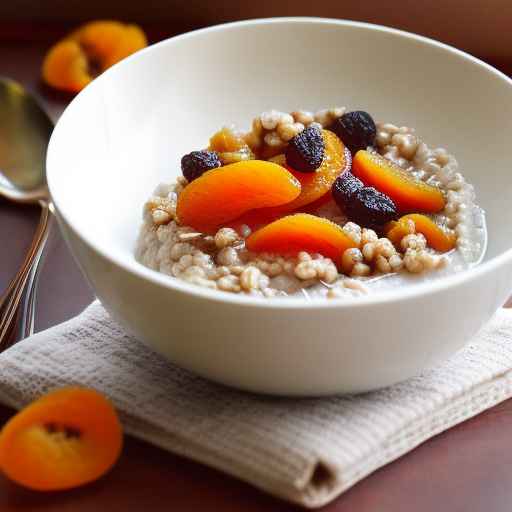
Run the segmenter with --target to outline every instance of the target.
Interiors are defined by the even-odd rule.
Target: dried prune
[[[397,216],[397,208],[391,198],[372,187],[363,187],[356,191],[351,197],[345,209],[350,219],[364,226],[380,226],[396,218]]]
[[[333,198],[339,207],[345,209],[351,198],[354,193],[363,188],[363,182],[360,180],[349,171],[345,171],[342,175],[337,178],[333,184],[332,189],[332,194]]]
[[[203,150],[204,151],[194,151],[183,156],[181,160],[181,168],[184,177],[190,182],[199,177],[206,171],[219,167],[222,165],[219,157],[216,152]]]
[[[325,146],[321,131],[315,127],[307,127],[300,133],[291,139],[285,151],[286,162],[293,170],[303,172],[314,172],[322,163],[325,151]]]
[[[372,117],[366,111],[353,111],[345,114],[335,120],[329,129],[337,135],[350,150],[354,154],[361,149],[365,150],[368,147],[374,145],[376,136],[376,126]]]

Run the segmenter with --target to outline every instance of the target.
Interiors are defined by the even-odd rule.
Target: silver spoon
[[[18,203],[41,205],[41,217],[31,245],[20,269],[0,298],[0,351],[5,348],[16,318],[17,310],[28,282],[34,284],[41,255],[49,233],[52,206],[46,182],[45,169],[46,150],[53,127],[53,123],[34,98],[18,83],[8,79],[0,79],[0,195],[9,200]],[[25,319],[25,329],[29,334],[33,329],[33,313],[29,313],[31,318]],[[26,295],[28,301],[33,296],[30,289]],[[24,309],[31,311],[31,305],[26,303]]]

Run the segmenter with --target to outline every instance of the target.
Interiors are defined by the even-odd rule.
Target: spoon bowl
[[[53,124],[49,117],[30,93],[18,83],[12,80],[3,78],[0,82],[0,194],[10,200],[19,202],[32,203],[49,198],[46,184],[45,161],[48,143],[53,129]]]
[[[22,266],[0,298],[0,350],[7,348],[7,340],[12,340],[11,335],[16,317],[16,312],[25,291],[26,299],[23,310],[31,312],[30,318],[22,317],[22,330],[21,337],[31,334],[33,330],[33,293],[42,252],[49,234],[51,203],[46,181],[45,162],[47,147],[53,128],[52,121],[31,94],[15,81],[3,78],[0,82],[0,196],[17,203],[36,204],[41,205],[41,215],[39,224]]]

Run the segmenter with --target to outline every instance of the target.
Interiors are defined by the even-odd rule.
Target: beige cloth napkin
[[[430,437],[512,396],[512,310],[501,310],[473,341],[446,363],[404,383],[379,391],[356,396],[315,399],[286,399],[252,395],[215,385],[174,366],[125,333],[109,318],[100,304],[95,303],[78,317],[23,341],[0,355],[0,400],[11,406],[20,407],[51,388],[71,384],[91,386],[107,394],[120,412],[126,432],[166,449],[220,469],[275,495],[308,507],[320,507],[375,470],[409,451]]]

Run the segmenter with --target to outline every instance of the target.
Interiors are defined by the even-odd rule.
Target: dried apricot
[[[324,158],[321,165],[315,172],[311,173],[298,172],[289,167],[288,168],[292,173],[301,183],[301,193],[295,200],[287,204],[283,208],[283,212],[291,212],[311,203],[317,200],[329,191],[337,177],[344,171],[349,169],[351,164],[351,159],[349,151],[335,134],[327,130],[322,130],[322,135],[325,146],[325,151]]]
[[[53,87],[71,92],[78,92],[86,86],[97,75],[124,58],[147,45],[147,40],[145,34],[138,26],[125,24],[114,21],[94,21],[84,25],[53,46],[45,56],[42,67],[42,77],[47,84]]]
[[[99,64],[100,70],[103,71],[123,59],[137,51],[147,46],[147,40],[145,35],[141,28],[136,25],[122,23],[115,21],[105,21],[101,20],[87,23],[76,32],[77,40],[90,59]]]
[[[301,188],[300,182],[289,172],[279,164],[258,160],[250,160],[231,164],[208,171],[186,186],[178,198],[177,207],[177,215],[180,222],[203,232],[214,232],[217,228],[251,210],[256,208],[276,206],[289,203],[300,194]]]
[[[342,255],[345,250],[356,246],[355,242],[346,234],[340,226],[326,219],[304,213],[299,213],[281,218],[254,232],[246,240],[246,246],[250,251],[259,252],[269,252],[281,254],[295,254],[301,251],[321,254],[332,259],[335,263],[340,264]]]
[[[414,229],[411,229],[408,223],[400,220],[395,221],[390,221],[385,225],[383,230],[386,237],[398,248],[402,239],[406,236],[415,232]]]
[[[333,133],[323,129],[322,134],[325,144],[325,155],[321,166],[316,171],[311,173],[297,172],[286,165],[286,158],[284,154],[279,154],[273,157],[270,161],[287,168],[299,181],[301,185],[301,194],[292,201],[281,206],[266,208],[261,208],[245,213],[230,224],[236,229],[244,223],[253,229],[257,229],[285,215],[295,212],[313,212],[332,198],[331,191],[331,185],[340,174],[351,168],[351,157],[350,153]]]
[[[332,191],[328,191],[328,192],[313,202],[308,204],[304,206],[303,211],[307,213],[312,213],[316,212],[319,208],[331,201],[333,200],[333,196]]]
[[[254,159],[255,157],[252,151],[241,135],[229,128],[225,127],[214,134],[210,139],[209,150],[217,152],[221,161],[224,165],[241,161]]]
[[[430,217],[420,214],[409,214],[401,217],[398,221],[390,223],[386,226],[386,236],[397,246],[403,237],[410,233],[408,221],[414,221],[415,231],[424,235],[429,246],[440,252],[446,252],[452,250],[456,244],[456,237],[454,233],[444,229],[437,224]]]
[[[443,209],[445,205],[445,199],[440,189],[415,178],[397,165],[376,153],[360,150],[356,154],[353,160],[352,171],[366,186],[374,187],[391,198],[401,212],[419,211],[429,213],[435,213]]]
[[[87,57],[78,43],[73,40],[63,40],[54,45],[45,56],[42,71],[43,78],[46,83],[56,88],[73,92],[77,92],[81,90],[92,81],[92,77],[89,71]]]
[[[12,480],[31,489],[45,491],[68,489],[82,485],[97,479],[111,468],[119,456],[122,446],[122,429],[114,408],[103,396],[94,390],[76,387],[69,387],[52,392],[35,401],[9,420],[0,433],[0,468]]]

